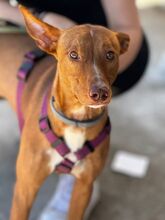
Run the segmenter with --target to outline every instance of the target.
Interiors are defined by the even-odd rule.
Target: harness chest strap
[[[66,158],[66,154],[70,153],[70,150],[62,138],[57,137],[56,135],[51,128],[51,127],[47,112],[47,106],[48,102],[47,91],[44,96],[43,102],[42,104],[41,115],[39,121],[40,130],[43,132],[46,138],[54,149],[61,155],[64,159],[60,164],[56,166],[55,170],[61,173],[70,173],[75,163]],[[17,76],[19,81],[18,83],[17,92],[17,111],[19,122],[20,131],[22,131],[23,126],[24,124],[24,120],[23,115],[21,109],[21,101],[24,88],[27,80],[31,71],[34,66],[35,62],[43,58],[46,54],[38,49],[30,52],[25,55],[25,60],[24,62],[19,69]],[[107,119],[107,122],[104,128],[96,138],[90,141],[86,141],[83,147],[79,150],[75,152],[74,153],[77,159],[77,161],[84,159],[88,154],[94,151],[107,136],[110,133],[111,127],[109,119]]]

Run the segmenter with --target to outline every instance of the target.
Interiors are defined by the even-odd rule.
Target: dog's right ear
[[[27,30],[27,31],[31,37],[35,40],[38,47],[48,53],[51,54],[55,55],[56,53],[57,42],[61,34],[62,30],[59,29],[52,26],[48,24],[43,22],[31,14],[25,7],[20,5],[19,7],[24,17]]]
[[[116,37],[117,36],[120,46],[120,54],[121,54],[125,53],[128,49],[130,41],[130,39],[129,35],[126,34],[121,32],[117,32],[116,35],[117,33]]]

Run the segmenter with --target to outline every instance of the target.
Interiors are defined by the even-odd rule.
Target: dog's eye
[[[71,51],[69,55],[71,59],[78,60],[79,58],[78,53],[74,51]]]
[[[108,51],[106,54],[106,59],[109,60],[113,60],[115,57],[115,55],[113,51]]]

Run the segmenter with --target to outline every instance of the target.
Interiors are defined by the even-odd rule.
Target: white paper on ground
[[[124,151],[118,151],[115,155],[112,161],[111,168],[114,172],[117,172],[134,177],[141,178],[142,178],[146,175],[149,165],[149,158],[145,156],[141,155],[139,155],[132,153]]]

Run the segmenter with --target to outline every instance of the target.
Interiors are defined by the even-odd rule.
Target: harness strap
[[[74,163],[68,159],[66,158],[64,158],[64,159],[60,164],[56,166],[56,172],[63,173],[70,173],[75,164],[76,163]]]
[[[21,108],[22,100],[22,96],[25,85],[25,83],[27,80],[29,76],[31,71],[33,68],[36,61],[40,60],[40,59],[45,57],[47,55],[42,51],[37,49],[32,51],[31,51],[25,54],[23,63],[19,69],[17,75],[18,80],[17,93],[17,98],[16,96],[17,102],[17,112],[19,123],[19,127],[21,132],[22,131],[24,123],[24,120]]]
[[[42,131],[47,139],[50,143],[52,147],[56,149],[59,154],[63,157],[70,152],[70,150],[63,140],[55,135],[56,134],[52,131],[49,119],[47,115],[47,110],[48,96],[47,98],[48,90],[45,94],[42,105],[41,114],[39,121],[40,130]]]

